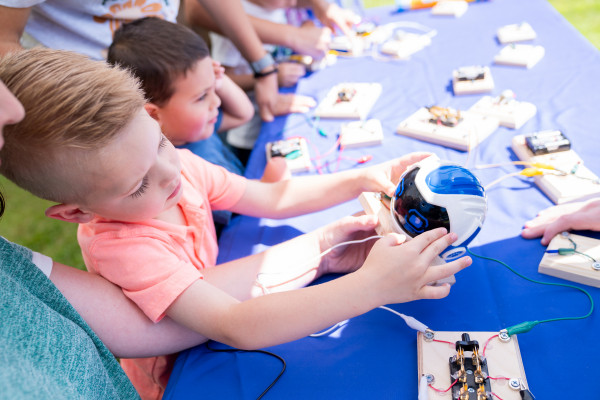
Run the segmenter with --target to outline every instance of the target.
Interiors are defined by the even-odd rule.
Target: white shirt
[[[156,16],[175,23],[179,8],[180,0],[20,0],[0,0],[0,5],[15,8],[32,7],[30,16],[24,31],[46,47],[73,51],[87,55],[94,59],[103,59],[106,55],[106,50],[111,43],[115,31],[122,23],[149,16]]]

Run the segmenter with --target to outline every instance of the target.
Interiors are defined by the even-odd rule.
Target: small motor
[[[390,204],[390,209],[394,226],[399,233],[403,233],[412,238],[426,231],[440,227],[444,227],[450,232],[455,232],[458,236],[456,242],[442,253],[441,257],[448,261],[462,256],[466,251],[464,246],[468,245],[481,229],[487,210],[487,198],[483,187],[477,178],[467,169],[449,161],[441,161],[438,157],[433,155],[411,166],[402,176]]]

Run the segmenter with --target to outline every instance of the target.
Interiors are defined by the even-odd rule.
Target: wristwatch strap
[[[276,67],[274,67],[274,68],[266,72],[255,72],[254,74],[254,78],[257,79],[265,77],[278,72],[278,68]]]
[[[270,66],[275,65],[275,61],[273,57],[270,53],[267,52],[263,57],[256,61],[250,63],[250,65],[252,69],[255,74],[260,73],[266,68]]]

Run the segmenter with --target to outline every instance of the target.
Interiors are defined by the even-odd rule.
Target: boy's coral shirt
[[[96,218],[90,222],[79,226],[78,239],[88,271],[99,274],[122,288],[125,294],[140,307],[149,318],[156,322],[163,318],[168,307],[196,280],[202,278],[201,269],[215,266],[218,253],[218,245],[211,210],[230,208],[240,200],[246,188],[246,179],[208,162],[186,150],[178,150],[182,165],[182,195],[178,204],[181,208],[187,223],[186,227],[154,219],[133,223]]]

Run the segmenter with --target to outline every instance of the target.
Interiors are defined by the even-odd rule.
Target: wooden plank
[[[600,185],[593,182],[599,178],[593,172],[583,165],[583,160],[572,150],[565,151],[541,155],[534,155],[527,146],[525,140],[525,135],[519,135],[514,137],[511,144],[511,148],[521,161],[538,162],[551,165],[566,172],[570,172],[575,165],[579,163],[576,176],[572,175],[560,176],[548,174],[534,177],[535,184],[556,204],[561,204],[574,201],[581,201],[600,196]],[[577,178],[579,176],[586,179]]]
[[[419,331],[417,340],[418,362],[418,377],[430,374],[434,377],[433,387],[440,390],[446,390],[452,385],[453,381],[450,376],[449,361],[450,357],[456,355],[455,342],[461,339],[462,333],[469,333],[471,340],[479,341],[479,352],[482,356],[485,344],[489,339],[498,334],[498,332],[465,332],[435,331],[434,341],[427,341],[424,334]],[[520,379],[527,388],[527,382],[516,335],[512,335],[507,343],[495,338],[490,340],[485,350],[485,356],[487,360],[489,376],[493,378],[503,378]],[[508,379],[491,379],[491,391],[504,400],[522,400],[519,391],[511,388]],[[428,387],[429,399],[452,399],[452,390],[442,393]],[[450,342],[453,344],[441,342],[435,340]]]
[[[565,255],[561,255],[554,253],[545,253],[538,267],[538,272],[548,275],[579,283],[596,287],[600,287],[600,272],[592,268],[593,261],[588,258],[579,254]],[[588,255],[597,260],[600,260],[600,240],[574,234],[569,234],[569,237],[577,244],[577,250]],[[564,235],[560,234],[553,238],[547,248],[549,250],[554,250],[560,248],[573,248],[572,244]]]
[[[430,122],[431,114],[427,108],[423,107],[398,125],[397,130],[398,134],[445,146],[464,151],[476,146],[484,140],[499,127],[499,121],[495,118],[481,115],[467,111],[461,111],[462,121],[453,127],[446,126]]]
[[[333,87],[319,104],[314,115],[321,118],[361,119],[366,119],[371,109],[380,95],[382,90],[381,84],[377,83],[342,83]],[[350,90],[356,90],[350,101],[338,101],[338,93]]]

